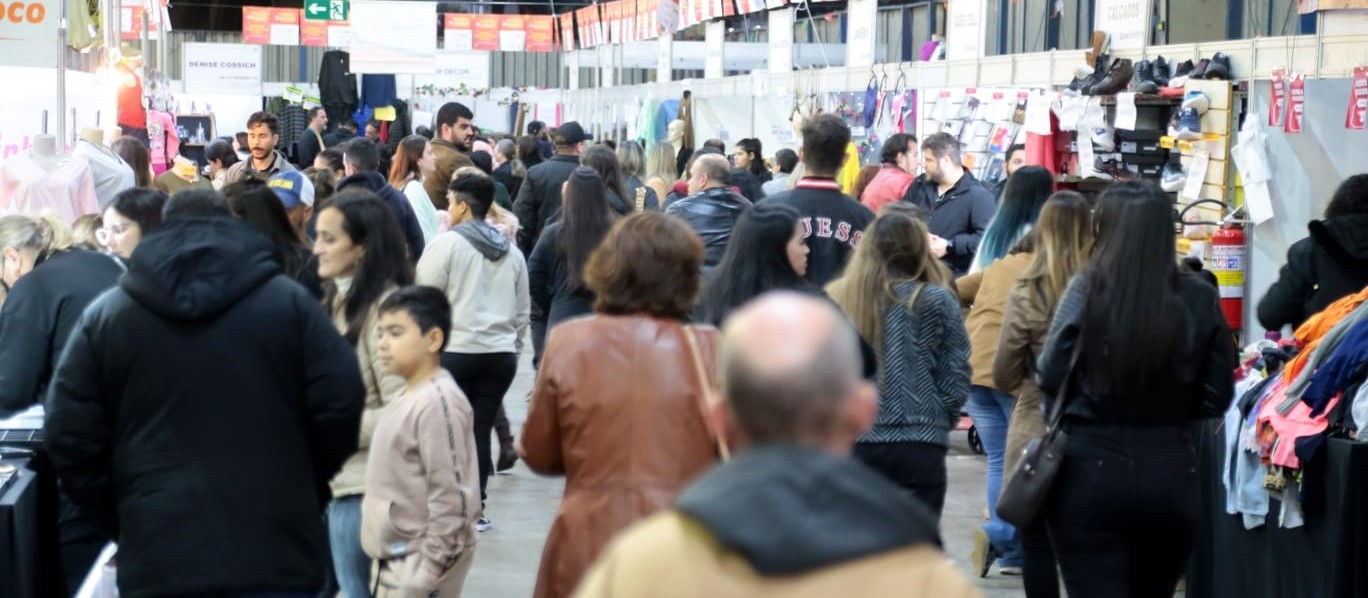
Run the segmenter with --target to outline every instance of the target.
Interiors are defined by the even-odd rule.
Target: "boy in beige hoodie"
[[[377,561],[375,584],[377,597],[458,597],[473,560],[476,541],[475,523],[481,511],[471,406],[450,375],[439,364],[451,322],[449,302],[440,290],[416,285],[393,292],[380,306],[380,358],[386,372],[405,378],[406,388],[383,410],[372,439],[362,511],[361,544],[366,553]]]

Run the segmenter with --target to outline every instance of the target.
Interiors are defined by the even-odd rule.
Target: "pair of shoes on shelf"
[[[1222,52],[1218,52],[1208,59],[1201,59],[1195,63],[1190,59],[1179,64],[1174,73],[1170,85],[1180,87],[1184,85],[1188,79],[1231,80],[1233,71],[1229,56]]]
[[[1176,150],[1170,152],[1169,158],[1162,169],[1160,184],[1161,188],[1166,192],[1180,192],[1186,183],[1186,176],[1183,170],[1180,159],[1181,154]]]
[[[1130,91],[1141,94],[1155,95],[1159,93],[1161,89],[1168,85],[1170,77],[1170,64],[1160,55],[1155,61],[1144,60],[1135,65],[1133,77],[1130,84]]]

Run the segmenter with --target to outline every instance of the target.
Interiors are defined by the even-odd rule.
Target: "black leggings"
[[[1194,546],[1200,506],[1196,461],[1188,426],[1065,425],[1064,459],[1044,506],[1044,516],[1069,596],[1087,597],[1150,598],[1171,597]]]
[[[487,481],[493,470],[490,436],[496,417],[505,395],[513,382],[517,367],[517,355],[512,353],[478,354],[442,353],[441,365],[452,375],[461,391],[467,396],[474,414],[474,428],[482,502],[486,498]]]
[[[1053,548],[1050,542],[1044,517],[1037,517],[1029,527],[1018,529],[1021,540],[1023,560],[1023,582],[1026,598],[1060,598],[1059,571]]]

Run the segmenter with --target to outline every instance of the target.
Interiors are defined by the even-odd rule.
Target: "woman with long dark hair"
[[[1053,192],[1054,176],[1046,169],[1039,166],[1025,166],[1009,177],[997,211],[985,230],[971,268],[971,272],[980,270],[997,260],[1007,256],[1016,243],[1031,230],[1043,205]]]
[[[292,225],[280,199],[267,183],[255,178],[248,178],[225,187],[223,191],[234,214],[266,237],[276,249],[286,275],[297,281],[319,300],[323,297],[322,281],[319,276],[316,261],[311,248]]]
[[[619,215],[628,215],[637,210],[635,194],[628,195],[618,160],[614,151],[606,145],[594,145],[584,151],[581,157],[581,164],[596,171],[604,182],[610,204]],[[643,209],[659,210],[659,203],[652,193],[643,197]]]
[[[746,138],[738,141],[735,148],[734,159],[734,164],[736,168],[747,170],[763,183],[768,182],[774,177],[765,164],[762,145],[759,139],[753,138]]]
[[[115,140],[110,147],[122,160],[129,165],[135,176],[135,187],[142,188],[152,188],[152,174],[149,151],[147,145],[138,138],[130,136],[124,136]]]
[[[1039,360],[1039,380],[1047,413],[1064,400],[1062,429],[1066,437],[1061,465],[1042,511],[1067,589],[1070,596],[1171,596],[1193,548],[1199,514],[1199,477],[1191,433],[1193,420],[1220,417],[1232,399],[1236,349],[1219,304],[1218,291],[1195,276],[1180,274],[1173,252],[1175,237],[1172,200],[1152,182],[1116,182],[1101,195],[1094,219],[1098,239],[1091,265],[1072,280],[1061,298]]]
[[[360,546],[361,505],[371,435],[381,409],[405,386],[402,378],[385,374],[379,359],[378,307],[393,290],[413,283],[414,275],[404,235],[392,210],[372,192],[351,190],[342,192],[319,214],[314,249],[320,277],[324,280],[324,306],[329,310],[338,329],[357,352],[358,361],[367,392],[358,449],[330,483],[333,499],[328,508],[329,534],[335,574],[343,593],[348,596],[369,596],[370,560]]]
[[[946,455],[949,434],[969,393],[971,371],[968,363],[969,343],[958,298],[950,289],[949,270],[932,254],[930,234],[926,224],[906,211],[885,209],[869,227],[841,276],[826,287],[830,296],[852,320],[861,337],[873,347],[878,362],[879,410],[873,427],[856,445],[854,455],[928,506],[939,520],[947,487]]]
[[[393,158],[388,180],[390,185],[404,194],[413,209],[422,231],[425,243],[431,242],[438,232],[438,220],[437,211],[423,185],[423,181],[435,171],[435,155],[430,141],[420,135],[410,135],[400,142]]]
[[[517,154],[518,158],[523,164],[525,168],[529,169],[536,165],[545,161],[542,155],[540,146],[536,138],[531,136],[522,136],[517,139]]]
[[[560,221],[552,224],[544,230],[532,251],[528,266],[530,296],[535,307],[532,328],[533,341],[538,357],[550,329],[564,320],[592,312],[594,296],[584,280],[584,269],[589,257],[607,234],[618,214],[612,209],[602,177],[594,169],[583,166],[574,170],[562,189],[563,203]]]
[[[1091,254],[1094,238],[1090,203],[1081,195],[1072,191],[1061,191],[1052,196],[1042,209],[1033,232],[1034,248],[1025,272],[1017,279],[1008,295],[992,367],[993,386],[1012,397],[1002,469],[1005,475],[999,479],[998,487],[1015,468],[1022,452],[1030,441],[1045,433],[1046,424],[1042,406],[1042,394],[1035,381],[1036,368],[1035,357],[1040,354],[1058,301],[1072,277],[1083,269]],[[1027,598],[1059,598],[1057,565],[1043,519],[1038,519],[1033,524],[1017,529],[1024,586]],[[997,493],[990,485],[989,491],[995,502]]]
[[[808,249],[803,240],[805,231],[798,212],[790,206],[772,203],[762,203],[741,214],[722,260],[710,276],[699,310],[703,321],[719,326],[733,310],[757,296],[772,291],[781,290],[820,291],[805,281]]]

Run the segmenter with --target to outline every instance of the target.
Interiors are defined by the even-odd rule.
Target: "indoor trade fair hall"
[[[281,0],[0,0],[0,468],[0,598],[907,598],[1368,598],[1368,136],[1368,0]]]

